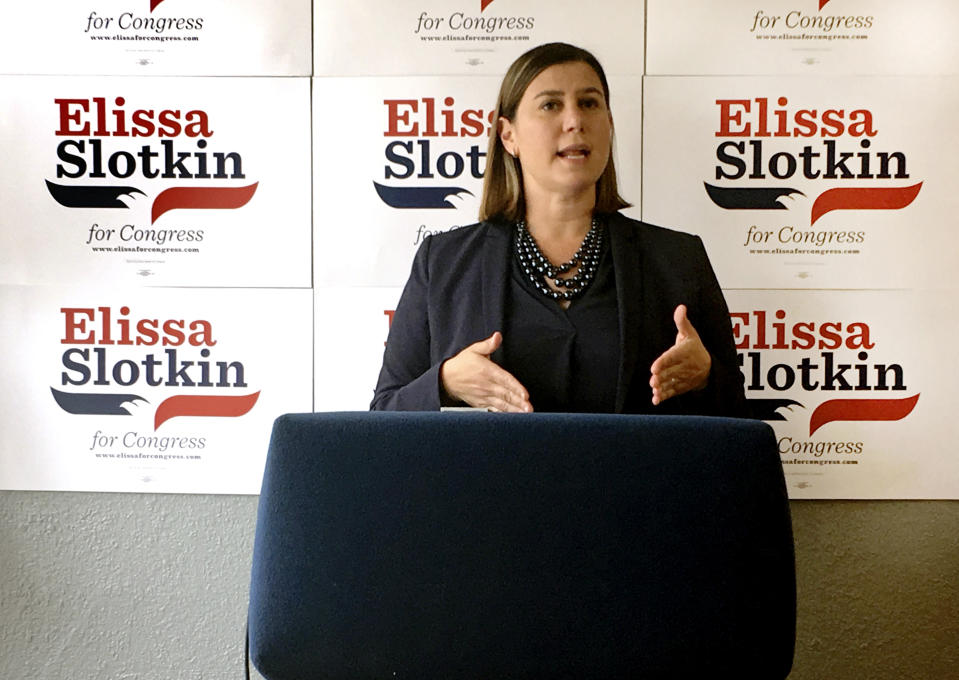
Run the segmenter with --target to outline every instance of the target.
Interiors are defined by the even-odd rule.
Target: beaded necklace
[[[595,216],[591,222],[591,226],[580,246],[571,258],[563,264],[555,266],[545,257],[523,221],[516,222],[517,236],[515,240],[515,251],[522,269],[537,290],[546,297],[555,300],[572,300],[584,293],[594,278],[601,258],[604,238],[603,224]],[[577,273],[568,279],[560,276],[578,266]],[[554,290],[546,283],[547,278],[560,290]]]

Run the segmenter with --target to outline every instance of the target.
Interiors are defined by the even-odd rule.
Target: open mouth
[[[559,157],[567,159],[582,159],[587,158],[590,154],[590,149],[584,145],[571,145],[560,150],[556,153]]]

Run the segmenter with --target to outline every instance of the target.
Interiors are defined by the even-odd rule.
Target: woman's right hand
[[[470,345],[442,364],[440,371],[442,386],[448,396],[455,400],[464,402],[471,406],[505,412],[532,412],[533,408],[529,400],[528,392],[514,376],[491,360],[490,355],[502,344],[502,334],[497,330],[490,337]]]

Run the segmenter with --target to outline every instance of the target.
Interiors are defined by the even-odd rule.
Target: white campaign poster
[[[647,73],[651,75],[750,75],[773,74],[810,75],[862,75],[959,74],[959,44],[954,37],[959,22],[959,5],[952,0],[914,0],[910,2],[863,0],[743,0],[716,2],[712,0],[647,0]]]
[[[0,489],[253,494],[258,493],[273,420],[282,413],[312,410],[312,298],[310,290],[248,289],[162,289],[68,286],[16,286],[0,285],[0,329],[7,349],[0,370],[4,387],[0,402],[5,417],[0,436]]]
[[[955,311],[955,291],[881,290],[735,290],[726,292],[749,402],[754,413],[774,427],[791,498],[905,499],[959,499],[959,465],[954,456],[959,427],[953,413],[959,392],[952,370],[944,370],[959,327]]]
[[[330,287],[317,288],[315,295],[315,369],[316,373],[314,406],[316,411],[363,411],[369,408],[380,369],[392,315],[403,288],[385,287]]]
[[[128,285],[191,286],[309,287],[311,283],[311,233],[310,82],[300,78],[177,78],[0,76],[0,145],[9,161],[0,167],[0,249],[9,255],[0,274],[0,284],[55,285],[87,281]]]
[[[644,221],[701,234],[723,288],[880,289],[955,288],[957,195],[959,140],[953,132],[955,111],[959,110],[959,80],[954,77],[900,78],[647,77],[645,81],[644,121]]]
[[[41,2],[6,2],[0,24],[0,74],[172,75],[310,76],[311,69],[311,0],[276,0],[266,3],[253,0],[48,0]]]
[[[384,3],[332,2],[314,0],[314,67],[316,76],[361,75],[492,75],[501,77],[516,57],[535,46],[555,41],[571,43],[591,51],[599,60],[608,74],[642,75],[643,71],[644,45],[644,3],[630,0],[608,0],[598,7],[594,4],[544,0],[418,0],[414,2]]]
[[[945,360],[958,330],[955,309],[959,244],[954,227],[959,201],[955,189],[959,175],[951,160],[959,151],[951,120],[959,105],[956,77],[793,78],[751,77],[646,77],[644,107],[644,221],[701,234],[728,301],[747,391],[754,415],[774,426],[792,498],[959,498],[959,467],[950,459],[957,431],[949,410],[959,396]]]
[[[476,76],[470,77],[362,78],[318,79],[314,86],[314,279],[316,288],[352,286],[395,287],[405,284],[414,253],[427,235],[477,222],[492,117],[500,78]],[[611,101],[616,130],[615,153],[621,194],[637,206],[640,200],[641,150],[641,79],[637,77],[610,77]]]

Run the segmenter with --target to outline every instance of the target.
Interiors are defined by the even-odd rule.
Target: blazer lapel
[[[487,337],[497,330],[502,331],[505,318],[505,301],[509,270],[511,238],[509,226],[497,223],[486,223],[487,231],[483,251],[482,279],[478,297],[481,302],[481,318],[486,330],[483,337]],[[502,346],[491,355],[491,359],[497,363],[502,363]]]
[[[611,216],[608,225],[610,243],[613,259],[619,317],[620,337],[620,352],[621,360],[616,393],[615,412],[619,413],[623,411],[634,373],[638,356],[642,321],[641,310],[646,309],[643,297],[645,293],[641,284],[642,271],[640,239],[639,231],[617,213]]]

